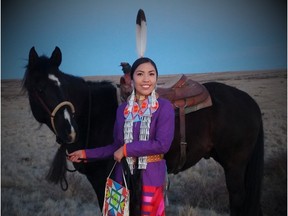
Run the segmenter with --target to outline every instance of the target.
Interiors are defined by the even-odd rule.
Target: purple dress
[[[137,157],[163,154],[167,153],[170,148],[174,135],[175,114],[171,102],[165,99],[159,98],[158,99],[159,108],[152,114],[149,135],[149,140],[144,141],[140,141],[139,137],[141,121],[134,120],[133,125],[133,141],[130,143],[126,143],[126,157]],[[166,173],[166,162],[164,158],[155,162],[148,162],[146,169],[141,169],[142,191],[141,216],[165,216],[164,188]],[[124,110],[127,105],[126,102],[118,107],[114,129],[114,144],[103,147],[85,150],[86,156],[88,158],[94,158],[101,159],[113,157],[114,152],[124,145],[124,122],[125,124]],[[121,164],[118,164],[115,169],[115,180],[119,182],[123,182],[121,168]]]
[[[133,127],[133,142],[126,144],[126,148],[127,156],[131,157],[148,156],[150,155],[165,154],[169,149],[173,140],[174,134],[175,113],[170,101],[158,97],[159,107],[153,114],[151,120],[149,141],[139,141],[140,126],[141,122],[134,122]],[[127,105],[126,101],[118,107],[114,129],[114,144],[103,147],[85,150],[87,158],[93,158],[102,159],[112,157],[115,151],[124,145],[124,135],[123,131],[125,119],[124,116],[124,110]],[[160,161],[148,163],[146,169],[142,170],[142,184],[146,186],[161,186],[165,183],[166,169],[166,163],[165,159],[160,160]],[[115,180],[122,181],[120,167],[117,168]]]

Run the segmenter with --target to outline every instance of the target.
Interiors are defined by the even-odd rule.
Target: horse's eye
[[[37,89],[36,87],[36,90],[39,94],[43,94],[44,92],[43,88],[38,87]]]

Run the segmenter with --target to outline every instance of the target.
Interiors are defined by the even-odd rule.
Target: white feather
[[[147,27],[145,15],[144,16],[144,18],[142,18],[140,24],[136,22],[136,43],[137,53],[139,58],[144,56],[146,50],[147,36]],[[144,14],[144,10],[143,13]]]

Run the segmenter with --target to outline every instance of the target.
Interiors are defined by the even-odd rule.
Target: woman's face
[[[153,65],[149,62],[141,64],[137,67],[133,75],[134,86],[136,91],[136,95],[141,96],[146,96],[150,95],[155,88],[157,83],[157,73]]]

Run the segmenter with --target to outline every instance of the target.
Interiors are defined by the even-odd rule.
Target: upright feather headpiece
[[[146,51],[147,33],[147,27],[145,14],[143,10],[141,9],[139,9],[136,20],[136,44],[138,57],[144,57],[145,49]]]

